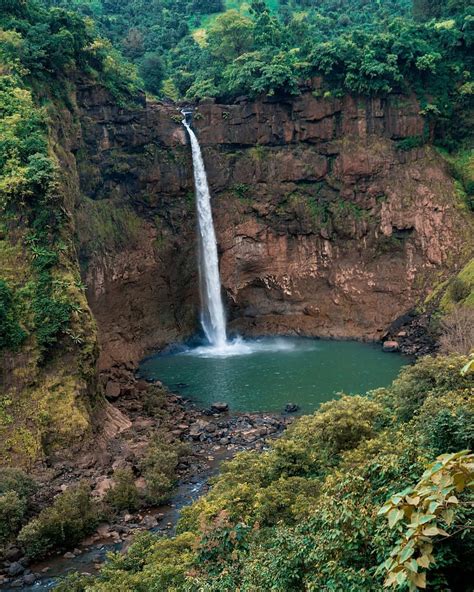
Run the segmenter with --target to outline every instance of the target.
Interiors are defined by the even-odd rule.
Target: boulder
[[[400,347],[398,342],[396,341],[385,341],[383,344],[383,351],[386,352],[395,352],[399,351]]]
[[[213,402],[211,406],[211,411],[214,413],[224,413],[228,411],[229,407],[228,403],[222,402]]]
[[[105,395],[106,397],[109,401],[113,401],[117,400],[120,396],[121,392],[121,385],[117,382],[108,380],[105,391]]]
[[[23,573],[25,569],[23,565],[20,562],[16,561],[12,562],[8,568],[8,574],[10,577],[14,577],[19,575]]]
[[[299,405],[293,403],[289,403],[285,405],[284,412],[287,413],[294,413],[298,411],[299,411],[300,408]]]

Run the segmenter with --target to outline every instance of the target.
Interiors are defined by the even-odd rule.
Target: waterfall
[[[188,132],[191,143],[196,199],[198,230],[198,251],[199,255],[198,262],[201,298],[201,323],[206,336],[212,346],[219,347],[225,346],[227,342],[226,335],[226,322],[221,293],[221,286],[218,263],[217,247],[210,200],[210,195],[202,153],[197,138],[186,119],[187,111],[182,111],[184,118],[182,122]]]

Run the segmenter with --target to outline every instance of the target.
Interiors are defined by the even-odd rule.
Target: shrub
[[[148,502],[153,504],[163,502],[173,487],[176,479],[175,471],[179,461],[179,457],[182,450],[180,444],[176,443],[169,443],[160,435],[156,435],[150,442],[146,453],[141,465],[141,470],[146,483],[145,497]]]
[[[279,470],[289,474],[310,474],[319,470],[324,466],[334,464],[342,451],[356,447],[362,440],[373,437],[378,427],[384,419],[384,410],[380,404],[360,396],[344,396],[340,399],[322,404],[319,411],[310,416],[304,417],[290,427],[285,435],[274,443],[274,448],[278,458],[275,464]]]
[[[110,554],[108,562],[103,565],[101,572],[101,581],[96,581],[93,586],[87,586],[87,590],[98,592],[137,591],[158,591],[179,592],[185,590],[186,575],[190,571],[194,557],[193,549],[196,543],[196,537],[187,532],[172,539],[147,533],[140,533],[135,537],[134,541],[128,550],[127,554],[118,553]]]
[[[387,573],[384,587],[398,587],[402,584],[408,584],[409,590],[413,592],[419,588],[426,589],[426,570],[434,563],[433,548],[438,536],[449,537],[445,529],[468,532],[471,527],[469,521],[460,524],[455,522],[457,513],[462,506],[460,496],[464,490],[470,486],[474,473],[474,455],[464,451],[442,455],[429,465],[422,478],[413,488],[409,488],[391,497],[379,511],[379,515],[387,516],[389,527],[397,530],[400,537],[390,556],[379,568]]]
[[[17,492],[13,491],[8,491],[0,496],[0,545],[9,540],[19,529],[23,521],[27,507],[27,503],[26,499],[19,496]]]
[[[449,391],[471,387],[471,377],[461,375],[460,370],[467,361],[465,357],[457,355],[443,357],[437,357],[427,356],[421,359],[415,365],[403,368],[398,377],[394,382],[390,390],[398,416],[403,421],[409,420],[417,409],[421,407],[428,395],[439,396]]]
[[[470,389],[455,391],[450,391],[441,396],[428,396],[416,419],[416,424],[426,443],[432,451],[433,455],[454,452],[465,449],[474,449],[474,400]]]
[[[126,510],[135,511],[140,507],[139,493],[134,481],[133,470],[126,468],[128,469],[120,469],[116,470],[113,477],[114,485],[111,489],[109,489],[105,497],[105,502],[115,510],[118,511]]]
[[[36,482],[22,470],[13,468],[0,468],[0,495],[10,491],[15,491],[21,498],[28,498],[36,491],[37,487]]]
[[[6,542],[10,539],[17,533],[24,521],[29,505],[30,497],[36,490],[36,483],[22,471],[18,469],[10,468],[4,468],[0,470],[0,545]]]
[[[75,572],[69,574],[63,578],[60,579],[58,583],[54,588],[55,592],[86,592],[87,588],[87,584],[91,581],[91,576],[80,574]]]
[[[456,304],[468,297],[471,291],[469,284],[466,281],[459,277],[455,277],[452,281],[449,287],[449,292],[452,299]]]
[[[76,544],[93,531],[99,522],[100,516],[98,505],[92,500],[89,487],[85,482],[59,495],[51,506],[45,509],[22,529],[18,537],[18,541],[23,547],[27,556],[33,559],[44,557],[54,549],[63,550]]]

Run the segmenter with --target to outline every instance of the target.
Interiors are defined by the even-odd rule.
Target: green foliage
[[[449,291],[451,299],[456,303],[458,303],[463,300],[469,296],[471,289],[467,282],[463,280],[463,279],[459,277],[455,277],[451,283],[449,287]]]
[[[184,449],[178,442],[167,442],[161,434],[156,434],[150,441],[140,467],[141,471],[146,483],[145,497],[148,503],[157,504],[161,503],[165,500],[175,484],[176,474],[176,468],[178,464],[180,456],[184,451]]]
[[[26,333],[20,326],[18,322],[18,315],[14,303],[13,295],[5,281],[0,280],[0,350],[4,348],[14,350],[19,347],[26,337]]]
[[[22,471],[18,469],[8,468],[0,469],[0,547],[11,539],[18,531],[23,523],[28,510],[31,496],[36,490],[36,483]]]
[[[10,491],[15,491],[21,498],[26,498],[32,495],[36,490],[36,486],[35,481],[22,470],[13,468],[0,468],[0,495]]]
[[[403,368],[399,376],[394,382],[391,390],[393,394],[397,412],[402,420],[407,420],[412,417],[415,411],[421,407],[428,396],[440,396],[447,392],[459,389],[469,388],[472,384],[472,376],[463,376],[454,370],[460,367],[461,362],[464,358],[462,356],[434,357],[427,356],[414,365]]]
[[[0,545],[5,542],[14,534],[19,530],[26,512],[27,506],[26,500],[22,498],[14,491],[8,491],[0,496]]]
[[[407,583],[410,591],[414,591],[420,588],[426,588],[426,571],[435,561],[433,554],[434,543],[437,538],[451,536],[444,528],[453,529],[461,500],[459,496],[467,488],[474,488],[474,455],[464,451],[439,456],[435,462],[428,466],[421,479],[416,485],[392,496],[378,513],[387,516],[389,528],[396,528],[401,537],[381,567],[388,572],[384,587],[396,587]],[[466,524],[458,526],[456,534],[469,528]]]
[[[403,151],[408,151],[421,146],[426,143],[426,139],[421,136],[411,136],[397,142],[397,149]]]
[[[135,481],[132,469],[119,469],[114,472],[113,479],[113,487],[107,491],[105,498],[105,503],[116,511],[121,511],[125,510],[132,511],[137,511],[140,505],[139,493],[134,481]]]
[[[128,590],[180,592],[185,589],[186,577],[192,566],[194,556],[193,551],[196,540],[194,536],[188,533],[173,538],[161,537],[147,533],[141,533],[135,537],[134,541],[126,554],[116,553],[109,555],[109,561],[105,563],[97,581],[87,586],[87,590],[92,589],[98,592],[115,592],[119,590]]]
[[[398,555],[405,552],[405,542],[397,549],[399,537],[418,537],[404,526],[399,533],[390,526],[402,526],[406,517],[413,521],[419,512],[422,537],[424,528],[420,512],[428,509],[434,517],[425,523],[443,529],[452,507],[458,507],[450,527],[450,537],[430,531],[426,536],[435,539],[437,564],[429,563],[429,581],[432,590],[463,589],[473,576],[468,559],[472,546],[469,525],[472,520],[472,507],[465,503],[465,495],[450,491],[460,472],[453,469],[467,458],[463,453],[442,458],[439,482],[436,468],[424,474],[425,467],[441,448],[456,449],[472,441],[472,375],[466,369],[466,357],[426,358],[405,370],[391,387],[371,392],[364,396],[344,397],[324,405],[314,415],[300,418],[264,452],[243,452],[225,464],[206,495],[182,510],[177,537],[164,541],[149,535],[132,546],[129,554],[114,556],[98,578],[88,583],[88,592],[153,589],[155,575],[166,569],[169,578],[162,589],[198,591],[270,590],[281,591],[312,590],[378,592],[384,587],[381,565],[394,549],[394,569],[414,567],[405,565],[412,557],[398,561]],[[417,540],[413,557],[421,560],[417,574],[425,572],[430,541]],[[390,525],[377,516],[388,497],[396,505],[388,508]],[[422,583],[423,575],[407,575],[415,582]],[[395,495],[410,483],[414,488]],[[410,513],[409,504],[416,504],[418,509]],[[438,505],[429,507],[434,494]],[[460,577],[458,564],[465,566]],[[183,547],[182,540],[193,542]]]
[[[63,550],[72,547],[78,543],[87,535],[94,531],[99,521],[100,513],[98,506],[91,498],[89,486],[84,483],[76,487],[67,490],[56,498],[52,506],[46,508],[35,518],[22,528],[18,536],[18,541],[24,549],[27,556],[33,559],[44,557],[54,549]]]

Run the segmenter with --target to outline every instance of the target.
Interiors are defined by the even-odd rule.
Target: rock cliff
[[[204,102],[195,109],[194,123],[207,166],[220,254],[221,275],[232,329],[246,334],[285,333],[366,339],[379,339],[394,319],[410,309],[425,295],[433,281],[457,268],[466,257],[471,227],[443,158],[428,144],[412,148],[420,137],[429,138],[430,132],[413,97],[323,99],[309,89],[293,99],[242,100],[233,106]],[[133,108],[118,107],[104,89],[87,83],[79,84],[76,99],[80,128],[75,149],[83,197],[76,210],[77,237],[83,271],[102,346],[101,367],[110,371],[125,364],[132,367],[147,351],[195,331],[198,305],[191,156],[177,107],[146,101]]]

